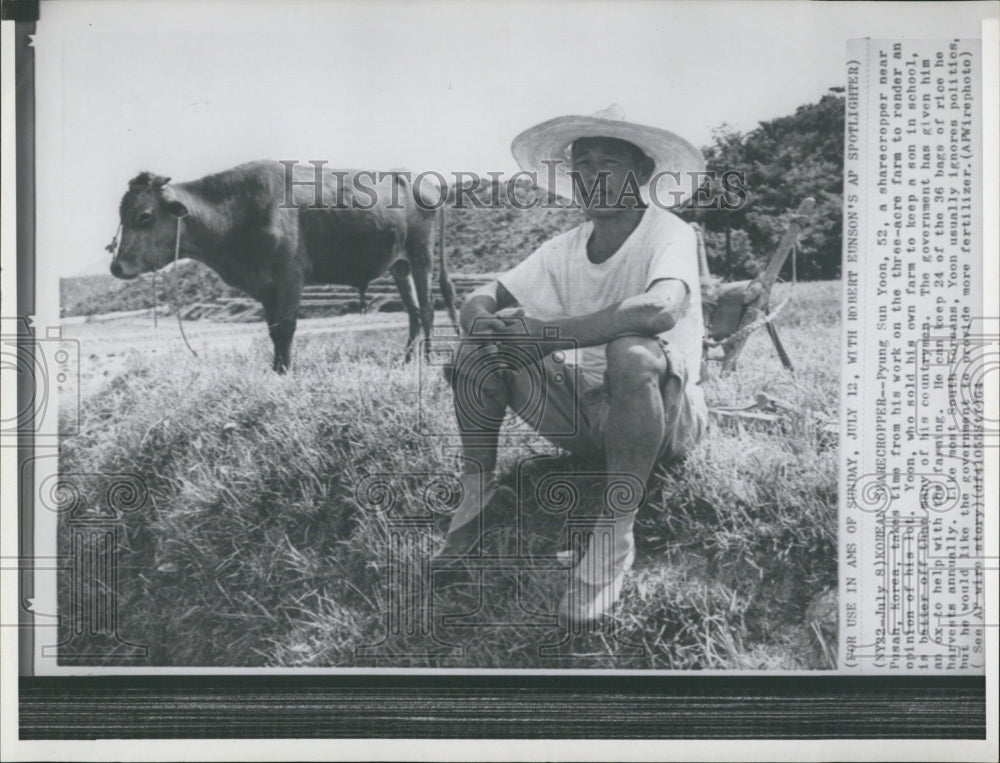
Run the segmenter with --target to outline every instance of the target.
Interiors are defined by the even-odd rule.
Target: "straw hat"
[[[624,112],[616,103],[590,116],[573,115],[554,118],[529,128],[517,136],[512,143],[512,153],[521,168],[536,174],[540,186],[548,188],[551,169],[542,160],[561,160],[555,171],[555,193],[568,199],[572,199],[572,182],[568,173],[570,166],[570,149],[572,142],[579,138],[596,137],[616,138],[630,142],[642,149],[655,163],[654,174],[664,172],[678,173],[679,179],[665,175],[660,176],[655,183],[656,200],[665,205],[680,206],[691,197],[693,183],[688,173],[705,171],[705,158],[695,146],[672,132],[627,121]],[[648,203],[648,186],[640,190]]]

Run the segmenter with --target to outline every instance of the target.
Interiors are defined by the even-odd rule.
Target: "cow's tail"
[[[460,331],[456,306],[456,293],[447,268],[446,237],[446,212],[447,202],[445,201],[437,210],[439,273],[438,279],[441,296],[453,326],[458,335]]]

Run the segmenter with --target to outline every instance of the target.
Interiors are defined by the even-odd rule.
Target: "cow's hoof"
[[[442,366],[442,372],[447,384],[450,386],[454,386],[455,376],[455,370],[454,365],[449,363]]]

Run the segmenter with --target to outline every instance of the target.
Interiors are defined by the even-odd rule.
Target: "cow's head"
[[[174,257],[177,218],[187,214],[187,208],[177,197],[176,191],[166,183],[171,179],[143,171],[129,182],[129,186],[120,203],[120,217],[121,229],[120,240],[110,268],[112,275],[122,279],[132,279],[143,273],[155,271],[169,264]]]

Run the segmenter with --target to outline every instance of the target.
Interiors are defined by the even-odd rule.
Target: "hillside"
[[[85,316],[112,312],[136,310],[152,307],[154,282],[152,275],[147,275],[133,281],[120,281],[109,274],[60,279],[60,311],[63,316]],[[193,261],[180,262],[176,269],[158,273],[155,282],[158,303],[162,306],[169,306],[173,298],[184,304],[195,302],[212,302],[225,298],[242,296],[241,292],[229,287],[209,268]]]
[[[89,314],[88,307],[112,298],[114,293],[126,285],[125,282],[117,280],[109,275],[88,275],[60,279],[60,303],[61,311],[66,315],[78,315]]]
[[[451,271],[462,273],[502,272],[514,266],[546,240],[579,224],[584,219],[579,210],[566,208],[548,209],[539,206],[527,209],[518,209],[511,205],[503,184],[484,183],[471,194],[485,207],[477,208],[468,194],[463,197],[463,208],[448,207],[448,260]],[[514,195],[518,203],[528,206],[544,192],[528,182],[517,182]],[[501,204],[490,204],[498,197]],[[454,190],[450,198],[454,202]]]

